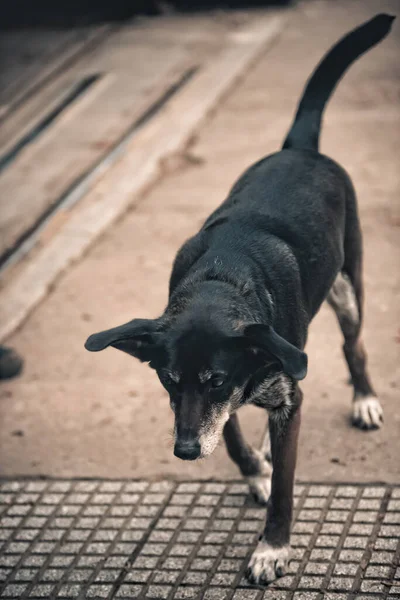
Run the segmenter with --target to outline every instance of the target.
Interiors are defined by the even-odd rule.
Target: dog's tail
[[[290,148],[297,148],[318,150],[321,121],[325,105],[337,84],[347,69],[357,58],[379,42],[387,35],[390,30],[392,22],[396,17],[385,14],[379,14],[351,32],[344,37],[326,54],[313,73],[307,83],[298,107],[294,122],[283,144],[283,149]]]

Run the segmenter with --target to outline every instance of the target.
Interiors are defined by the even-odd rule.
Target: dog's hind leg
[[[263,452],[254,449],[246,442],[241,431],[239,422],[236,412],[230,416],[230,417],[224,428],[224,437],[227,449],[230,457],[238,466],[242,474],[247,480],[252,494],[258,503],[266,505],[270,494],[272,469]]]
[[[343,271],[339,273],[332,287],[327,299],[335,312],[344,337],[344,353],[349,369],[354,390],[352,420],[353,425],[362,429],[375,429],[381,426],[383,419],[383,410],[372,386],[367,369],[367,355],[361,337],[363,302],[362,267],[361,233],[359,229],[358,219],[353,214],[353,226],[351,234],[345,242],[345,250],[346,256]]]

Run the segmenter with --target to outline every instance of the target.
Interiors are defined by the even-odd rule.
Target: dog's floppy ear
[[[152,360],[160,337],[161,325],[158,320],[146,319],[135,319],[127,323],[117,327],[91,335],[87,340],[84,347],[91,352],[101,351],[110,346],[127,353],[137,358],[143,362],[147,362]]]
[[[307,373],[307,355],[303,352],[288,342],[276,333],[272,327],[260,324],[250,324],[245,327],[243,334],[254,346],[267,351],[279,360],[282,366],[283,372],[297,380],[303,380]]]

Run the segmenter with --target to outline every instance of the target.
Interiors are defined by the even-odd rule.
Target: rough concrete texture
[[[89,476],[170,477],[181,478],[238,477],[222,446],[207,460],[188,465],[173,457],[171,433],[173,422],[167,398],[152,370],[112,348],[95,356],[84,351],[83,344],[89,333],[138,317],[157,316],[166,304],[169,271],[177,248],[221,201],[236,178],[254,160],[279,148],[306,79],[327,48],[349,29],[384,9],[396,13],[398,2],[373,0],[350,2],[343,0],[335,2],[305,2],[290,10],[286,30],[219,107],[190,148],[190,156],[197,160],[183,159],[144,198],[134,201],[133,209],[94,246],[84,259],[66,274],[16,335],[9,342],[27,359],[23,377],[0,387],[1,473]],[[327,109],[321,149],[347,167],[358,193],[365,240],[365,275],[366,297],[365,339],[372,378],[385,409],[385,425],[380,432],[365,433],[349,427],[351,392],[341,351],[341,336],[331,311],[325,305],[311,326],[308,345],[309,375],[302,386],[305,396],[297,475],[300,479],[324,480],[395,481],[399,478],[399,295],[399,168],[399,23],[395,23],[391,36],[350,70]],[[240,415],[250,441],[258,443],[266,420],[257,408],[244,408]]]

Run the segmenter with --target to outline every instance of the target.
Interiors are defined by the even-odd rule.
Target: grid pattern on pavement
[[[199,599],[212,600],[334,600],[380,598],[400,598],[400,487],[379,485],[318,485],[310,483],[296,485],[294,522],[292,535],[293,557],[289,574],[265,589],[248,585],[243,576],[251,552],[263,527],[265,509],[257,506],[248,495],[247,484],[231,482],[175,482],[43,480],[0,480],[0,598],[42,599],[59,598]]]

